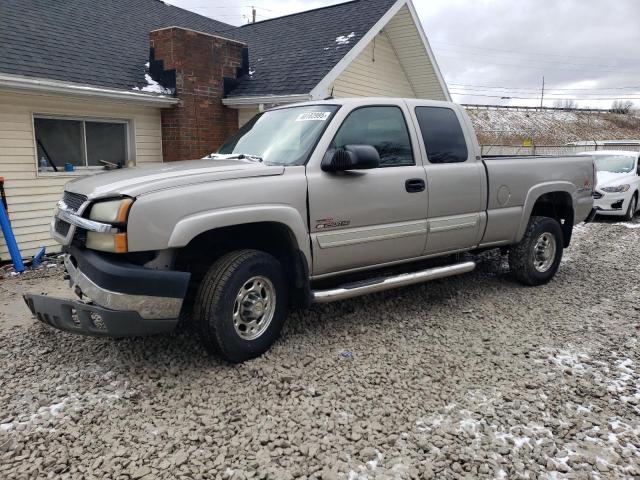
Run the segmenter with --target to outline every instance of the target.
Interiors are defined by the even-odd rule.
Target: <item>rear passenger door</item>
[[[476,143],[475,138],[470,138],[464,117],[454,109],[442,104],[427,105],[415,101],[409,103],[420,133],[427,181],[428,201],[428,228],[425,255],[468,249],[477,245],[480,240],[485,223],[486,191],[486,176],[483,164],[480,159],[476,159],[473,147]]]

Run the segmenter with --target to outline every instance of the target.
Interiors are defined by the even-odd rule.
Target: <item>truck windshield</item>
[[[226,143],[216,153],[228,155],[233,154],[253,156],[261,158],[264,163],[272,165],[304,165],[321,135],[339,107],[335,105],[307,105],[309,106],[293,107],[269,111],[256,116],[246,124]]]
[[[601,171],[617,173],[629,173],[634,169],[635,163],[635,159],[631,156],[617,155],[619,156],[611,156],[597,157],[595,161],[596,169],[597,171]]]

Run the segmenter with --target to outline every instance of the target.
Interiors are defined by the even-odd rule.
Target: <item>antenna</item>
[[[543,75],[542,80],[542,85],[541,98],[540,109],[542,112],[543,108],[544,97],[545,85],[545,79]]]
[[[252,11],[252,23],[256,23],[256,8],[253,6],[251,7]]]

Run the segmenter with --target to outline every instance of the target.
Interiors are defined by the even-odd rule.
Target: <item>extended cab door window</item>
[[[431,254],[468,249],[478,244],[481,231],[480,227],[485,215],[483,203],[486,178],[482,162],[469,157],[469,151],[461,123],[455,111],[451,108],[436,106],[415,106],[415,113],[420,129],[428,162],[424,162],[429,200],[428,221],[429,228],[425,253]]]
[[[355,109],[344,121],[337,133],[331,145],[332,149],[338,149],[348,145],[370,145],[375,147],[380,156],[380,167],[386,167],[407,166],[416,164],[413,157],[412,147],[406,122],[401,109],[395,106],[372,106]]]
[[[448,108],[436,107],[417,107],[415,111],[416,115],[424,141],[428,159],[430,163],[454,163],[465,162],[468,158],[468,149],[460,123],[454,111]]]

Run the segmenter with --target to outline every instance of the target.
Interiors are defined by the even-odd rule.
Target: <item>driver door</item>
[[[379,168],[331,173],[321,171],[319,157],[309,164],[307,170],[309,198],[310,230],[313,253],[313,276],[321,276],[388,263],[420,256],[424,251],[426,242],[428,202],[425,171],[422,165],[414,132],[409,126],[406,106],[390,103],[373,106],[358,107],[346,112],[346,105],[335,118],[340,125],[329,144],[325,144],[320,154],[332,155],[335,149],[350,145],[373,145],[378,152],[381,160]]]

